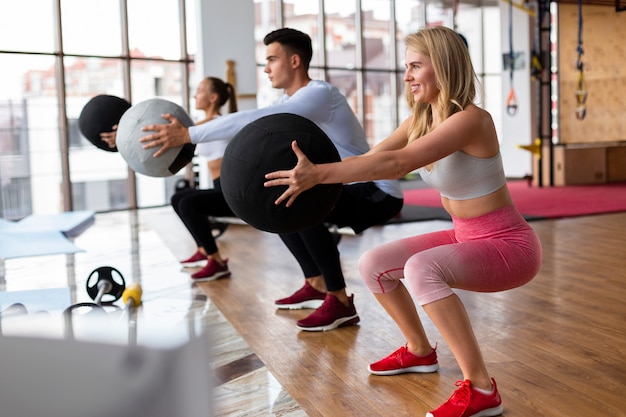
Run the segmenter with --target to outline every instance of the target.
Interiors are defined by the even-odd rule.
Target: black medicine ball
[[[339,162],[340,157],[333,143],[319,127],[308,119],[294,114],[281,113],[263,117],[247,125],[238,132],[226,148],[222,163],[220,181],[225,199],[235,214],[247,223],[260,230],[277,233],[289,233],[304,230],[322,222],[333,208],[338,199],[342,189],[341,184],[320,184],[300,194],[290,207],[286,207],[284,202],[279,205],[273,203],[284,191],[287,186],[264,187],[265,174],[275,171],[291,169],[297,164],[297,158],[291,147],[291,141],[296,140],[300,148],[312,163]]]
[[[97,147],[104,150],[112,152],[117,152],[117,147],[111,148],[100,137],[100,133],[110,132],[113,130],[113,126],[118,124],[122,116],[132,105],[125,99],[109,95],[98,95],[89,100],[82,110],[78,120],[81,133],[93,144]]]

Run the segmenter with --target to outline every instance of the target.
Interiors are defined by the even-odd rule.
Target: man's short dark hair
[[[298,30],[290,28],[282,28],[271,32],[264,37],[264,44],[267,45],[276,42],[280,43],[289,53],[299,55],[306,70],[308,70],[313,55],[312,42],[310,36]]]

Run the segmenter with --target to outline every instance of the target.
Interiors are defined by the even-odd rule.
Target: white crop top
[[[458,151],[434,163],[430,171],[425,167],[419,168],[418,172],[423,180],[429,185],[439,191],[442,196],[452,200],[466,200],[481,197],[494,192],[506,184],[506,180],[504,172],[500,153],[490,158],[480,158],[472,156],[462,151]]]

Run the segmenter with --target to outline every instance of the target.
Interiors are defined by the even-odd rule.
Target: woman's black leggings
[[[324,222],[306,230],[295,233],[280,234],[281,239],[297,260],[306,278],[322,275],[328,291],[337,291],[346,287],[340,261],[340,255],[335,240],[325,223],[329,223],[341,227],[350,226],[357,234],[374,225],[383,224],[401,211],[403,204],[403,199],[395,198],[383,192],[372,182],[354,184],[344,185],[339,200]]]
[[[219,251],[218,250],[215,239],[212,233],[211,225],[209,221],[209,216],[222,216],[227,217],[235,215],[228,205],[222,193],[219,178],[214,180],[214,188],[201,190],[195,189],[188,189],[182,190],[174,194],[171,199],[171,203],[173,208],[192,236],[199,247],[203,247],[208,255]]]

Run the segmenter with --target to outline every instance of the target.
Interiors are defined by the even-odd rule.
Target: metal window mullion
[[[127,0],[120,0],[120,19],[122,40],[123,74],[123,78],[125,94],[131,104],[133,103],[132,97],[131,80],[131,66],[129,40],[128,21],[128,7]],[[129,167],[127,168],[128,178],[126,184],[127,198],[130,209],[138,209],[137,194],[137,184],[135,172]]]
[[[484,6],[481,1],[480,5],[481,9],[480,18],[480,31],[481,37],[480,41],[481,55],[481,72],[480,79],[481,85],[485,85],[487,73],[486,69],[487,67],[486,60],[485,37],[485,30],[486,30],[484,22],[485,20],[485,10]],[[484,88],[480,88],[481,96],[480,102],[485,104],[486,100],[486,93]]]
[[[70,176],[69,151],[69,132],[67,120],[66,101],[66,91],[64,65],[61,10],[61,0],[54,1],[55,45],[56,51],[55,55],[56,75],[56,81],[58,92],[59,106],[58,110],[59,130],[59,141],[61,162],[62,176],[61,186],[62,190],[63,206],[64,211],[73,211],[73,202]]]
[[[283,1],[281,0],[276,2],[275,7],[276,7],[275,11],[276,19],[276,28],[280,28],[284,27],[284,20]]]
[[[398,56],[397,51],[398,49],[396,31],[397,33],[397,28],[395,8],[395,0],[391,0],[390,3],[390,14],[389,27],[391,43],[390,44],[389,58],[391,63],[392,70],[390,74],[390,93],[394,103],[390,108],[392,120],[395,120],[396,125],[400,125],[399,116],[399,112],[398,101],[396,97],[396,93],[398,90],[398,79],[396,69],[398,61]]]
[[[186,15],[186,0],[179,0],[179,18],[180,34],[181,60],[181,65],[183,65],[181,84],[183,87],[183,107],[189,111],[190,109],[190,102],[189,83],[190,79],[189,68],[189,60],[187,40]]]
[[[428,0],[421,0],[422,4],[421,12],[419,18],[419,22],[418,26],[420,27],[424,27],[427,25],[428,19],[427,6]]]
[[[325,0],[318,0],[318,5],[319,11],[317,20],[318,22],[318,42],[320,50],[319,52],[320,60],[319,67],[323,69],[323,76],[324,81],[328,81],[328,73],[327,64],[328,60],[326,44],[326,25]]]
[[[363,30],[362,7],[361,0],[356,0],[355,25],[355,30],[358,35],[356,38],[357,42],[356,49],[356,84],[358,115],[364,127],[366,122],[365,115],[366,114],[365,109],[364,90],[365,86],[364,78],[364,54],[363,50],[364,46],[363,37]]]
[[[179,0],[179,17],[180,37],[181,59],[181,63],[182,69],[181,74],[181,84],[183,109],[186,109],[191,115],[190,108],[190,74],[189,67],[190,57],[188,53],[186,15],[186,0]],[[192,161],[186,165],[184,177],[192,181],[195,175],[194,170],[194,163]]]

